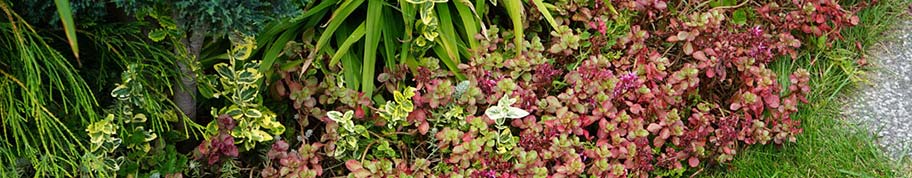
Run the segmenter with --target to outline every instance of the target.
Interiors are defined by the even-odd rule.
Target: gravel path
[[[888,155],[896,159],[912,157],[912,21],[907,20],[896,25],[897,29],[891,33],[896,36],[887,37],[886,41],[872,49],[868,60],[873,64],[875,69],[869,72],[866,77],[870,83],[860,85],[858,93],[851,97],[844,110],[844,114],[850,119],[856,120],[878,137],[877,143],[883,146]]]

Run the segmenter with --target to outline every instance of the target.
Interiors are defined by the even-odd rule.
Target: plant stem
[[[184,46],[188,55],[188,60],[178,60],[177,63],[181,74],[179,82],[175,87],[174,101],[185,115],[192,120],[196,120],[196,106],[197,80],[196,74],[191,67],[197,63],[203,43],[205,39],[205,35],[208,30],[208,24],[203,23],[203,24],[193,29],[191,37],[181,39],[181,42]]]

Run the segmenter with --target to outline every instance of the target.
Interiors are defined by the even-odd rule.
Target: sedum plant
[[[428,167],[412,165],[406,160],[390,158],[345,162],[353,177],[404,175],[419,176],[427,172],[450,176],[489,177],[576,177],[641,177],[685,175],[694,172],[692,168],[730,161],[740,148],[754,144],[783,144],[796,141],[794,135],[801,132],[798,121],[790,119],[809,90],[806,70],[798,70],[789,76],[788,88],[779,85],[777,74],[766,67],[779,56],[788,56],[799,48],[801,36],[815,34],[782,29],[781,22],[759,20],[751,24],[743,23],[734,11],[705,7],[685,12],[671,12],[666,1],[614,1],[608,2],[558,1],[557,30],[537,29],[533,21],[528,31],[532,38],[518,38],[530,47],[515,57],[508,53],[512,46],[504,39],[517,38],[513,31],[490,28],[485,39],[479,38],[483,49],[460,67],[468,82],[455,79],[432,65],[421,65],[414,75],[417,90],[413,99],[415,107],[407,119],[416,123],[428,121],[433,137],[410,145],[433,144],[426,158],[440,158]],[[662,19],[670,32],[646,24],[642,19]],[[421,132],[420,126],[403,130]],[[695,4],[676,4],[696,8]]]
[[[290,144],[282,140],[277,140],[267,153],[267,157],[274,162],[268,162],[266,168],[260,173],[262,177],[267,178],[292,177],[315,177],[323,175],[323,168],[321,164],[321,156],[317,153],[323,145],[319,143],[307,144],[305,143],[301,145],[299,149],[290,149]]]

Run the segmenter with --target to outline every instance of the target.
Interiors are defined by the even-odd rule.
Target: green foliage
[[[123,159],[118,160],[109,158],[114,156],[114,151],[122,144],[122,140],[114,135],[117,134],[118,127],[115,123],[115,118],[113,114],[109,114],[105,119],[96,122],[89,125],[86,129],[90,139],[90,148],[81,158],[81,171],[88,176],[99,177],[116,177],[116,173],[120,168]]]
[[[9,133],[26,133],[43,130],[57,134],[29,133],[30,137],[53,137],[39,139],[45,143],[35,144],[25,139],[8,140],[44,146],[34,147],[11,144],[11,148],[22,149],[42,148],[55,151],[43,153],[38,151],[14,152],[16,157],[10,165],[17,165],[15,169],[22,169],[40,176],[68,176],[115,177],[118,171],[133,174],[142,171],[156,171],[157,166],[145,155],[158,152],[163,148],[154,146],[154,140],[161,140],[161,136],[168,136],[172,141],[186,139],[189,134],[194,134],[199,126],[185,119],[178,119],[172,102],[166,99],[170,94],[170,78],[176,75],[172,66],[174,55],[167,51],[139,40],[137,24],[90,24],[81,26],[87,28],[76,33],[82,40],[85,54],[90,60],[86,60],[78,75],[66,79],[57,75],[74,70],[63,56],[50,47],[61,43],[49,37],[40,37],[29,24],[20,21],[16,15],[11,13],[8,20],[18,27],[4,26],[5,42],[37,43],[33,47],[2,49],[7,50],[30,50],[26,53],[12,52],[2,54],[15,55],[25,54],[33,57],[10,57],[10,59],[35,59],[39,62],[3,61],[0,70],[10,71],[11,80],[26,86],[33,82],[40,82],[50,90],[61,90],[45,94],[35,87],[34,91],[20,90],[31,93],[29,98],[44,98],[56,100],[52,103],[35,105],[39,111],[58,114],[36,115],[27,117],[49,121],[56,120],[55,115],[61,114],[66,121],[53,125],[41,126],[47,123],[29,121],[26,130]],[[112,95],[100,95],[99,100],[110,108],[106,110],[110,117],[96,121],[95,114],[100,113],[92,93],[110,93]],[[172,130],[170,124],[181,121],[186,128],[182,134]],[[55,63],[51,69],[34,68],[22,70],[26,66],[48,63]],[[20,77],[22,71],[42,72],[41,77]],[[73,1],[74,13],[81,12],[79,7],[85,7],[84,1]],[[29,154],[40,154],[53,159],[29,159]],[[77,85],[67,86],[68,80],[79,81]],[[15,121],[18,114],[3,115]],[[13,131],[20,128],[4,126],[4,130]],[[79,103],[86,103],[88,109],[80,109]],[[82,82],[81,76],[91,76],[88,81]],[[54,142],[59,142],[67,146],[56,146]],[[11,32],[24,33],[18,37]],[[67,170],[56,173],[53,169]],[[75,142],[62,142],[72,138]],[[41,46],[45,46],[48,51],[43,51]],[[52,130],[40,129],[49,126]],[[75,150],[69,155],[67,150]],[[39,104],[34,101],[25,102]],[[4,90],[8,92],[19,90]],[[41,113],[28,111],[33,114]]]
[[[115,118],[113,114],[109,114],[105,119],[93,123],[86,128],[86,131],[89,135],[91,145],[89,150],[93,152],[97,151],[101,148],[106,148],[101,151],[103,152],[113,152],[114,149],[119,146],[122,141],[120,138],[114,137],[119,126],[114,124],[114,118]]]
[[[165,113],[154,111],[149,112],[149,116],[143,113],[148,106],[153,106],[162,101],[137,102],[147,99],[142,97],[147,95],[135,95],[139,94],[147,94],[150,90],[142,88],[143,85],[136,85],[143,81],[139,79],[132,80],[129,76],[137,73],[134,64],[124,72],[124,84],[119,84],[110,94],[117,99],[105,120],[94,123],[86,129],[92,139],[91,152],[85,153],[83,161],[90,161],[96,164],[91,167],[84,168],[86,173],[93,174],[97,172],[101,175],[112,177],[116,175],[126,175],[137,176],[155,174],[164,170],[173,172],[173,165],[162,165],[174,160],[162,160],[161,156],[175,157],[173,145],[166,149],[164,145],[158,144],[153,148],[153,143],[164,143],[167,139],[159,137],[158,133],[171,135],[178,134],[168,129],[168,122],[178,122],[177,116],[172,110]],[[146,129],[146,126],[160,127],[157,129]],[[98,138],[104,138],[105,142],[97,142]],[[97,165],[105,162],[105,166]],[[118,137],[113,137],[114,131]],[[125,145],[121,150],[119,145]],[[97,151],[98,147],[105,148]],[[176,137],[180,139],[181,135]],[[155,118],[150,120],[149,117]]]
[[[88,88],[83,78],[63,55],[49,45],[46,37],[41,35],[27,22],[14,12],[5,1],[0,1],[0,8],[4,13],[0,27],[0,58],[5,59],[0,62],[0,74],[3,78],[0,82],[0,104],[0,120],[4,137],[0,137],[0,147],[7,153],[0,163],[12,169],[19,169],[23,166],[30,166],[35,176],[45,176],[54,177],[75,176],[73,171],[79,166],[78,157],[88,148],[80,138],[85,138],[79,133],[86,125],[100,119],[95,111],[97,105],[94,96]]]
[[[57,7],[62,6],[57,4],[57,0],[6,0],[12,7],[17,12],[27,21],[31,24],[40,27],[49,27],[56,30],[62,28],[64,24]],[[68,0],[71,16],[74,21],[74,25],[80,25],[81,28],[97,24],[104,21],[104,17],[108,14],[105,8],[105,3],[100,3],[96,0]],[[50,12],[58,12],[56,13],[48,13]]]
[[[400,64],[407,64],[412,71],[418,70],[417,60],[429,56],[437,56],[453,74],[460,78],[464,78],[457,66],[465,58],[478,47],[477,32],[483,27],[480,16],[482,12],[474,7],[483,6],[484,1],[474,2],[483,4],[476,5],[469,1],[400,1],[386,6],[383,1],[346,0],[348,1],[323,1],[311,7],[303,14],[289,21],[278,21],[268,26],[263,35],[258,36],[258,41],[262,44],[272,44],[267,48],[262,48],[264,64],[259,70],[268,75],[272,74],[272,68],[276,61],[303,61],[302,74],[313,65],[325,73],[339,69],[349,88],[359,90],[370,98],[383,97],[375,93],[376,70],[383,64],[383,68],[394,69]],[[295,38],[289,35],[300,35],[302,40],[298,42],[309,48],[298,55],[282,56],[278,55],[290,40]],[[350,17],[355,10],[367,6],[367,18]],[[329,17],[321,30],[316,26],[327,16]],[[318,56],[325,55],[332,56],[328,63]],[[456,30],[465,31],[464,36]],[[361,60],[357,60],[355,56],[362,56]]]
[[[355,158],[357,153],[354,153],[359,150],[359,140],[370,137],[366,127],[362,125],[355,125],[352,119],[353,115],[353,111],[346,111],[344,114],[337,111],[327,111],[327,117],[338,124],[341,129],[337,131],[339,134],[339,139],[335,145],[335,149],[331,155],[339,159],[348,158]]]
[[[246,35],[253,35],[259,31],[261,27],[274,18],[291,17],[301,12],[295,8],[303,5],[306,1],[291,2],[287,0],[262,1],[258,0],[233,0],[213,1],[191,0],[170,0],[166,1],[156,0],[112,0],[116,5],[122,8],[127,12],[135,15],[141,19],[146,16],[150,16],[160,21],[169,21],[162,17],[169,17],[173,14],[173,21],[166,23],[177,23],[176,25],[182,29],[189,30],[203,26],[207,26],[211,27],[211,34],[215,36],[224,35],[234,31],[238,31]]]
[[[176,150],[174,145],[167,145],[163,151],[153,154],[153,158],[151,159],[150,163],[157,166],[158,168],[150,173],[152,175],[160,174],[167,175],[182,175],[183,171],[187,170],[188,164],[188,159],[185,155],[180,153]]]
[[[263,142],[272,140],[273,136],[285,132],[285,127],[275,120],[277,115],[262,105],[262,95],[260,95],[260,88],[263,76],[258,70],[259,60],[248,60],[252,50],[256,47],[253,37],[244,37],[244,39],[238,39],[235,45],[229,52],[229,62],[216,64],[214,68],[217,75],[207,76],[201,87],[205,97],[220,98],[225,97],[231,104],[219,109],[212,108],[212,116],[227,115],[237,121],[237,126],[231,131],[231,135],[239,139],[236,143],[242,145],[242,150],[248,150],[254,147],[257,142]],[[207,135],[214,135],[217,130],[217,121],[211,121],[207,127]]]
[[[412,87],[408,87],[400,91],[393,91],[394,101],[388,101],[383,105],[382,105],[378,111],[379,115],[386,120],[387,126],[391,129],[397,126],[407,126],[406,118],[414,109],[414,105],[411,100],[415,93],[416,89]]]
[[[157,76],[164,77],[160,73],[156,74],[153,72],[167,72],[163,67],[155,64],[131,63],[128,62],[126,69],[122,74],[121,83],[116,84],[116,86],[110,93],[116,100],[114,104],[113,112],[122,117],[126,118],[123,123],[127,124],[138,123],[142,125],[146,122],[147,118],[151,118],[148,126],[157,133],[164,134],[173,131],[168,123],[177,122],[181,122],[189,128],[197,128],[201,127],[188,119],[179,116],[174,105],[167,99],[166,94],[161,92],[166,89],[171,85],[168,83],[154,83],[155,79],[147,79],[147,76]],[[197,133],[193,130],[185,130],[184,136],[187,136],[188,132]]]
[[[789,73],[803,67],[811,73],[812,92],[808,95],[809,105],[794,117],[802,121],[805,132],[798,136],[799,144],[789,145],[784,149],[772,145],[753,147],[737,155],[731,164],[715,169],[709,169],[704,177],[838,177],[912,177],[912,165],[908,160],[892,160],[885,154],[872,134],[856,134],[867,131],[850,120],[855,118],[837,119],[845,117],[842,111],[844,104],[840,100],[856,91],[857,87],[861,87],[865,81],[856,79],[865,71],[864,62],[870,51],[882,47],[877,43],[892,38],[890,32],[905,18],[909,1],[897,0],[888,0],[873,3],[857,12],[860,21],[859,25],[841,31],[842,39],[836,39],[832,45],[824,49],[817,48],[806,51],[797,57],[803,60],[793,61],[781,61],[770,65],[778,73]],[[842,5],[869,1],[841,1]],[[779,78],[780,82],[788,81],[786,78]]]
[[[178,77],[178,71],[173,67],[178,57],[166,49],[141,40],[145,38],[141,31],[142,23],[128,23],[112,25],[106,24],[94,26],[83,33],[89,42],[88,49],[93,52],[85,54],[95,59],[88,61],[84,75],[96,76],[90,85],[98,92],[109,94],[104,102],[107,106],[105,112],[112,116],[117,130],[117,138],[122,140],[120,147],[112,148],[112,152],[103,152],[97,151],[84,154],[82,161],[98,164],[107,163],[110,169],[84,168],[83,174],[96,177],[103,176],[112,177],[116,175],[145,176],[175,174],[183,171],[182,165],[186,165],[186,157],[177,151],[172,144],[191,138],[197,138],[202,127],[185,117],[178,117],[179,108],[168,98],[172,93],[172,80]]]
[[[161,28],[151,30],[147,36],[154,41],[160,41],[166,38],[175,46],[175,52],[181,57],[177,64],[181,74],[181,81],[175,87],[175,93],[173,97],[183,113],[192,119],[197,119],[197,85],[198,76],[204,75],[200,65],[199,60],[219,51],[203,51],[207,37],[218,39],[227,35],[238,33],[248,36],[253,36],[269,21],[275,18],[281,18],[293,16],[301,12],[296,8],[307,2],[292,3],[286,0],[265,1],[235,0],[210,1],[196,0],[176,0],[172,1],[144,0],[114,0],[114,3],[128,13],[134,15],[141,21],[149,17],[156,20]]]
[[[132,118],[118,117],[110,113],[106,118],[90,125],[86,130],[90,137],[90,150],[82,156],[80,173],[84,176],[99,177],[116,177],[116,175],[143,176],[180,173],[185,169],[187,162],[187,157],[177,152],[173,145],[164,145],[158,144],[153,148],[151,144],[155,141],[159,143],[165,142],[150,130],[145,130],[141,125],[145,122],[146,116],[142,114],[137,114]],[[127,145],[121,148],[120,145]]]
[[[150,30],[147,36],[150,39],[155,42],[159,42],[165,40],[166,38],[171,39],[181,39],[183,32],[179,27],[172,17],[166,15],[162,15],[156,12],[157,13],[152,13],[148,15],[148,16],[157,21],[160,28]]]
[[[2,176],[91,177],[234,177],[258,173],[263,177],[315,176],[384,177],[574,177],[679,177],[693,173],[696,169],[730,161],[745,145],[794,142],[801,130],[792,113],[808,112],[798,104],[808,98],[811,70],[779,71],[783,55],[795,55],[797,50],[822,50],[839,38],[839,28],[857,24],[852,13],[829,1],[779,1],[743,3],[739,1],[671,2],[664,0],[617,0],[598,2],[579,0],[338,0],[290,2],[286,0],[224,1],[180,0],[113,0],[114,4],[146,24],[146,19],[154,19],[154,27],[125,24],[75,26],[66,8],[60,8],[64,29],[56,36],[42,36],[0,1],[8,21],[0,21],[0,57],[14,60],[0,61],[0,95],[11,95],[0,103],[4,137],[0,138],[0,163]],[[185,110],[167,98],[183,92],[174,79],[186,86],[187,79],[199,79],[198,88],[216,119],[206,126],[205,140],[193,151],[194,161],[176,145],[192,142],[203,127],[178,114]],[[56,47],[67,46],[87,63],[80,74],[94,78],[87,85]],[[85,1],[56,0],[58,5],[72,4],[72,13],[80,14]],[[98,97],[107,109],[98,109],[91,91],[111,94]],[[846,71],[853,62],[846,57],[834,59]],[[830,56],[850,54],[851,49],[820,53]],[[76,35],[86,44],[78,55]],[[267,153],[262,144],[272,144]]]

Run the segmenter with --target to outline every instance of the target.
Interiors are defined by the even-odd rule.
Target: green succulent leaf
[[[742,8],[743,9],[739,9],[733,12],[732,17],[732,23],[739,25],[743,25],[747,23],[747,10]]]
[[[464,80],[457,84],[457,85],[455,88],[455,92],[454,97],[458,99],[459,98],[469,89],[470,82],[468,80]]]

